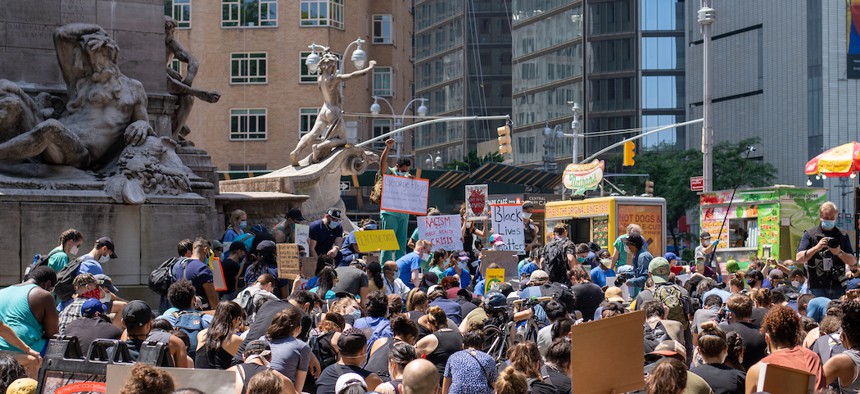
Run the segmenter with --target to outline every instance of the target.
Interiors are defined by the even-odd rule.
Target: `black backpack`
[[[570,288],[560,283],[551,282],[544,284],[540,287],[541,295],[544,297],[550,297],[562,304],[569,313],[574,313],[576,304],[576,297]],[[546,303],[541,303],[545,307]]]
[[[62,253],[63,251],[62,249],[53,251],[46,255],[42,254],[36,254],[34,257],[34,262],[25,268],[24,275],[23,279],[26,280],[32,270],[40,266],[47,266],[50,258],[54,255],[58,253]]]
[[[75,292],[73,282],[75,278],[79,273],[79,268],[83,259],[81,257],[69,262],[66,266],[57,273],[57,282],[55,285],[53,293],[56,295],[59,300],[64,301],[71,299],[71,297]]]
[[[173,257],[167,260],[166,260],[157,268],[151,272],[148,282],[148,287],[161,296],[166,296],[169,288],[175,281],[172,272],[174,265],[188,259],[184,257]]]
[[[321,369],[325,369],[327,367],[336,363],[338,359],[338,356],[333,347],[331,342],[333,335],[332,331],[315,335],[311,335],[308,342],[311,351],[319,361]]]
[[[667,331],[661,322],[657,323],[653,329],[647,322],[643,324],[644,334],[644,350],[645,354],[652,353],[655,349],[662,341],[671,339],[669,336]]]
[[[551,242],[545,247],[544,256],[544,265],[551,282],[557,282],[566,284],[570,283],[567,274],[569,267],[569,262],[565,251],[565,247],[569,241],[567,240],[558,240]]]

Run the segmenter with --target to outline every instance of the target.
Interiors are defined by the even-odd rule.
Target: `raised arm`
[[[385,141],[385,147],[379,159],[379,171],[381,174],[385,174],[388,167],[388,157],[391,149],[395,144],[395,140],[390,138]]]
[[[94,24],[75,23],[62,26],[55,30],[53,37],[58,60],[61,70],[69,92],[69,97],[73,97],[76,90],[76,86],[77,80],[91,73],[90,65],[80,61],[82,54],[81,37],[89,34],[100,33],[107,36],[107,33],[99,26]]]
[[[377,61],[371,60],[369,63],[368,67],[361,70],[358,70],[348,74],[341,74],[337,76],[338,80],[345,81],[351,79],[355,77],[362,76],[366,74],[375,67]]]

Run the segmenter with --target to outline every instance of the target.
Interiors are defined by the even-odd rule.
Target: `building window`
[[[342,29],[344,18],[344,0],[301,0],[301,20],[300,25],[312,27],[321,26],[328,26]]]
[[[165,0],[165,15],[172,18],[177,21],[177,29],[187,29],[191,27],[191,0]]]
[[[394,96],[393,77],[393,72],[391,67],[375,67],[373,73],[373,95],[382,96]]]
[[[372,137],[378,137],[382,135],[391,131],[392,123],[390,119],[373,119],[372,124]],[[383,140],[381,139],[376,141],[372,143],[373,149],[384,149],[385,145]]]
[[[174,58],[175,59],[172,59],[169,65],[169,68],[173,70],[181,76],[184,77],[186,74],[187,69],[187,65],[179,60]]]
[[[277,27],[277,0],[222,0],[222,27],[240,27],[244,28],[263,27]]]
[[[266,119],[267,109],[231,109],[230,124],[230,140],[265,140],[267,137],[267,123]]]
[[[375,44],[392,44],[393,42],[392,15],[388,14],[386,15],[373,15],[372,30],[373,36],[371,41]]]
[[[233,84],[263,84],[267,83],[267,53],[233,53],[231,56],[231,78],[230,82]]]
[[[315,123],[319,110],[318,108],[300,108],[300,120],[299,137],[302,137],[311,131]]]

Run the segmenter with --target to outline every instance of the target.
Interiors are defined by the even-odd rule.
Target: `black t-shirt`
[[[108,323],[100,318],[82,318],[71,322],[65,327],[64,335],[77,337],[83,354],[87,354],[90,346],[95,339],[108,339],[119,340],[123,331],[112,324]]]
[[[765,357],[767,346],[764,337],[759,330],[751,322],[737,322],[728,324],[721,324],[720,327],[724,332],[735,331],[740,335],[743,341],[744,347],[744,355],[742,364],[746,370],[758,362]]]
[[[239,274],[240,268],[240,264],[233,260],[228,258],[221,262],[224,278],[226,282],[227,290],[219,293],[223,294],[230,294],[234,292],[236,287],[236,279]]]
[[[845,263],[837,256],[832,255],[827,247],[818,253],[812,254],[810,259],[806,264],[810,289],[829,288],[836,288],[843,287],[840,281],[840,276],[845,276]],[[815,226],[805,231],[798,247],[798,252],[806,251],[814,247],[823,237],[837,238],[840,242],[840,247],[843,252],[847,254],[853,254],[853,249],[850,242],[850,238],[841,230],[835,227],[833,229],[825,231],[819,226]],[[824,258],[832,258],[832,268],[828,270],[824,269]]]
[[[340,376],[349,373],[356,373],[366,380],[367,377],[373,373],[357,366],[334,364],[324,369],[317,380],[316,393],[319,394],[334,394],[337,381]]]
[[[299,308],[293,305],[287,300],[272,300],[264,303],[257,312],[254,321],[249,328],[246,338],[240,346],[238,351],[233,360],[233,366],[243,362],[242,355],[247,344],[254,340],[257,340],[266,335],[267,330],[272,323],[274,316],[278,313],[288,308],[296,308],[301,312],[302,318],[302,329],[298,339],[307,341],[310,330],[313,323],[312,318]]]
[[[755,328],[761,328],[761,326],[765,316],[769,310],[766,308],[753,308],[751,316],[752,323]]]
[[[711,388],[715,394],[742,394],[745,390],[745,381],[746,373],[732,368],[723,364],[704,364],[693,368],[690,371],[705,380]]]
[[[546,370],[550,380],[552,384],[555,388],[555,394],[570,394],[572,387],[571,381],[571,377],[565,373],[557,371],[551,367],[547,366]]]
[[[596,310],[604,299],[604,294],[601,288],[593,283],[589,282],[587,283],[583,283],[572,286],[571,290],[575,295],[575,309],[581,311],[584,321],[589,321],[593,319]]]

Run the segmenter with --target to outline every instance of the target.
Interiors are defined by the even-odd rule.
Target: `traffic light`
[[[623,166],[633,166],[635,163],[634,159],[635,153],[635,143],[632,141],[628,141],[624,143],[623,160]]]
[[[654,194],[654,182],[649,180],[646,180],[645,185],[645,194],[649,196],[653,196]]]
[[[512,152],[510,131],[510,126],[506,124],[505,126],[499,127],[497,129],[499,145],[499,154],[502,155],[511,154]]]

